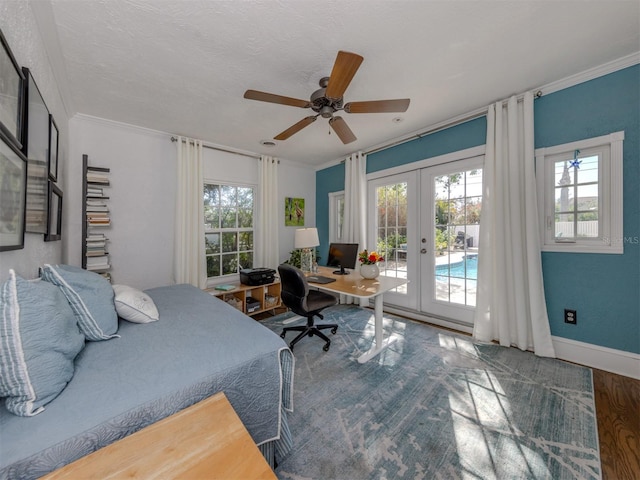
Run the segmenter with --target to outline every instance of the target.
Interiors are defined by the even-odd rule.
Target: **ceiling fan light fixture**
[[[410,99],[396,99],[352,102],[344,103],[343,95],[363,60],[362,56],[351,52],[339,51],[329,77],[322,77],[319,82],[320,88],[312,93],[309,101],[253,90],[247,90],[243,97],[247,99],[254,100],[302,108],[310,108],[315,114],[304,118],[274,137],[274,140],[284,141],[312,123],[320,116],[329,120],[329,125],[345,145],[358,140],[342,117],[333,115],[341,111],[348,114],[404,112],[409,108]],[[273,142],[263,140],[261,144],[271,147]],[[396,123],[403,121],[402,117],[397,117],[392,120]]]

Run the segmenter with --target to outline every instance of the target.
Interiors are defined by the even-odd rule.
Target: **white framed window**
[[[343,228],[344,222],[344,217],[345,195],[343,190],[338,192],[329,192],[329,242],[344,242]]]
[[[237,275],[240,269],[253,267],[254,250],[255,202],[255,187],[250,185],[236,185],[205,181],[203,197],[204,205],[205,240],[205,251],[208,280],[213,281],[229,275]]]
[[[616,132],[608,135],[535,150],[540,220],[540,233],[543,251],[581,253],[604,253],[623,254],[623,194],[622,173],[624,132]]]

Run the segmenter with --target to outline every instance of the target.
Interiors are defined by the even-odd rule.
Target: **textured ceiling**
[[[640,51],[640,1],[357,1],[265,0],[243,1],[179,0],[50,0],[64,64],[57,69],[65,78],[64,98],[71,111],[204,140],[212,143],[315,165],[322,164],[490,104],[499,99],[555,81]],[[400,122],[391,121],[399,114],[342,114],[359,140],[344,146],[322,118],[272,149],[259,145],[310,114],[310,110],[243,99],[244,90],[254,89],[307,100],[322,76],[328,76],[339,49],[362,54],[364,61],[345,94],[345,102],[409,97],[412,103]]]

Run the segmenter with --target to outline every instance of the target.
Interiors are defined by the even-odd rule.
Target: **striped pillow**
[[[45,265],[42,274],[42,279],[58,286],[68,301],[75,315],[80,329],[88,340],[94,341],[105,340],[117,337],[118,319],[114,303],[114,293],[110,283],[100,275],[80,268],[68,265]]]
[[[0,288],[0,397],[6,397],[5,403],[8,410],[17,415],[24,416],[32,416],[41,412],[47,404],[60,394],[72,378],[74,371],[74,359],[84,346],[84,337],[79,330],[73,313],[67,301],[57,287],[42,281],[28,281],[16,276],[14,271],[10,270],[9,278]]]

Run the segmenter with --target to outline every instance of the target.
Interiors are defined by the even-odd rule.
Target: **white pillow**
[[[132,287],[125,285],[113,285],[113,289],[115,294],[115,307],[119,317],[134,323],[149,323],[159,320],[159,313],[152,299],[145,293]]]

